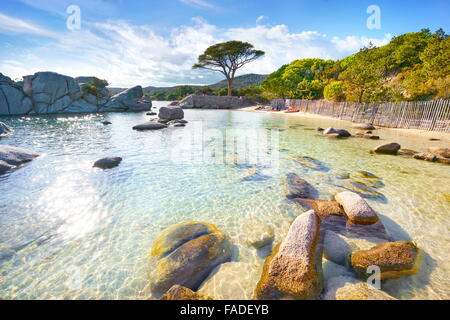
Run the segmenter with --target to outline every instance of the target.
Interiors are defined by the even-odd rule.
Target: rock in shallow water
[[[191,301],[198,300],[214,300],[210,297],[202,294],[191,290],[188,288],[178,285],[174,285],[162,296],[160,300],[179,300],[177,301],[187,300]]]
[[[157,258],[157,265],[151,276],[151,289],[157,295],[162,294],[175,284],[181,285],[193,290],[196,290],[214,268],[223,263],[230,260],[231,256],[231,244],[227,236],[214,225],[202,222],[193,221],[178,224],[170,227],[161,233],[155,241],[149,256]]]
[[[411,275],[417,273],[420,267],[421,252],[413,242],[407,241],[401,241],[399,242],[384,242],[368,250],[364,250],[353,252],[351,258],[351,265],[356,273],[362,277],[366,277],[370,276],[366,272],[370,266],[378,266],[381,270],[381,279],[387,279],[398,278],[404,275]]]
[[[267,225],[264,225],[259,222],[254,222],[252,223],[245,224],[243,228],[243,232],[246,238],[246,242],[251,246],[257,249],[263,247],[272,243],[275,236],[273,228]]]
[[[397,153],[401,148],[401,146],[397,143],[390,143],[388,144],[384,144],[379,146],[374,149],[373,150],[374,153],[383,154],[387,154],[396,155]]]
[[[140,124],[133,127],[133,130],[143,131],[148,130],[157,130],[165,128],[167,128],[167,125],[161,123],[153,122],[145,122],[147,123]]]
[[[12,131],[12,129],[5,124],[6,123],[0,122],[0,137],[5,136],[11,133]]]
[[[324,133],[322,134],[327,135],[332,135],[337,134],[339,138],[340,137],[344,138],[345,137],[350,137],[351,135],[348,131],[343,129],[328,128],[322,132]]]
[[[4,173],[9,170],[28,162],[32,161],[34,159],[40,155],[34,152],[19,148],[5,145],[0,145],[0,174]]]
[[[286,196],[289,198],[304,198],[313,199],[317,197],[318,191],[310,184],[305,180],[301,178],[295,173],[288,173],[285,180],[286,188]]]
[[[93,166],[94,167],[102,169],[109,169],[113,168],[117,166],[122,162],[122,158],[120,157],[106,157],[96,161]]]
[[[175,120],[179,120],[184,118],[184,112],[182,108],[177,106],[167,106],[165,107],[161,107],[159,110],[159,115],[158,115],[161,120],[168,121]]]
[[[319,242],[320,230],[320,219],[313,210],[300,215],[291,226],[287,235],[283,242],[275,248],[271,256],[265,261],[262,275],[255,290],[254,298],[260,300],[295,299],[316,299],[321,292],[323,284],[322,263],[322,249]]]
[[[296,198],[295,200],[303,207],[308,210],[314,210],[318,216],[322,219],[330,215],[339,216],[345,216],[344,210],[339,204],[339,203],[335,201],[319,200]]]
[[[446,158],[450,158],[450,150],[449,148],[431,147],[429,149],[428,147],[428,152],[434,155]]]
[[[354,278],[346,276],[337,276],[339,277],[334,277],[328,280],[323,294],[323,299],[326,300],[396,300],[395,298],[384,292]]]
[[[335,196],[336,201],[343,207],[346,214],[350,222],[354,224],[368,225],[376,223],[379,219],[375,211],[369,206],[367,202],[354,192],[345,191],[340,193]]]

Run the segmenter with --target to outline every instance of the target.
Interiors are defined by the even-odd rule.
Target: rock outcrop
[[[0,175],[23,164],[31,161],[40,155],[34,152],[23,149],[5,145],[0,145]]]
[[[320,219],[313,210],[300,215],[291,226],[287,235],[283,242],[275,248],[271,256],[266,259],[261,277],[255,290],[254,298],[260,300],[295,299],[314,299],[318,297],[323,287],[322,260],[322,250],[319,239],[320,235]]]
[[[398,242],[384,242],[368,250],[364,250],[353,252],[351,256],[351,265],[356,273],[362,277],[366,277],[369,275],[366,272],[370,266],[378,266],[381,271],[381,279],[387,279],[398,278],[404,275],[411,275],[417,273],[420,267],[421,253],[418,247],[413,242],[405,241]]]
[[[0,115],[50,114],[65,113],[111,112],[120,111],[124,112],[149,110],[151,106],[151,102],[143,100],[143,88],[139,86],[131,88],[113,97],[109,97],[109,92],[106,88],[107,82],[94,77],[84,77],[74,78],[56,73],[52,72],[39,72],[35,74],[23,77],[23,82],[19,83],[14,82],[9,78],[0,74]]]
[[[214,300],[210,297],[202,294],[191,290],[188,288],[179,285],[175,285],[169,289],[161,298],[160,300],[176,300],[180,301],[185,300],[193,301],[198,300]]]
[[[103,158],[96,161],[93,166],[94,167],[102,169],[110,169],[116,167],[122,162],[122,158],[120,157],[105,157],[107,158]]]
[[[12,131],[12,129],[5,124],[6,123],[0,122],[0,137],[5,136],[11,133]]]
[[[151,289],[156,294],[162,294],[174,285],[179,284],[195,291],[214,268],[221,264],[230,260],[231,256],[231,244],[227,236],[214,225],[201,222],[192,221],[178,224],[171,227],[162,232],[155,241],[149,256],[157,258],[157,265],[151,276]]]

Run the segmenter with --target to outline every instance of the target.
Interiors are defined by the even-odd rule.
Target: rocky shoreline
[[[62,75],[52,72],[39,72],[33,75],[23,77],[23,81],[15,82],[8,77],[0,73],[0,116],[11,115],[30,115],[76,113],[119,112],[131,112],[146,111],[150,110],[151,102],[143,99],[143,90],[141,86],[133,87],[111,97],[109,91],[106,87],[106,81],[93,77],[82,77],[74,78]]]

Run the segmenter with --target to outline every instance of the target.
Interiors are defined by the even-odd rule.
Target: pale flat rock
[[[325,300],[396,300],[395,298],[384,292],[354,278],[345,276],[340,276],[329,279],[326,283],[325,289],[322,297],[324,301]]]
[[[261,271],[259,266],[255,264],[240,262],[229,262],[222,264],[212,271],[210,276],[203,282],[198,291],[201,294],[212,297],[215,300],[251,300],[252,296],[260,275]]]
[[[345,191],[340,193],[335,196],[335,200],[343,207],[344,211],[350,222],[357,224],[368,225],[376,223],[379,219],[377,214],[361,196],[356,193],[348,191]]]
[[[261,277],[255,290],[255,299],[260,300],[299,299],[316,299],[321,292],[323,284],[322,263],[322,249],[320,243],[320,219],[314,211],[311,210],[298,216],[291,226],[287,235],[283,242],[273,250],[272,255],[266,259]]]

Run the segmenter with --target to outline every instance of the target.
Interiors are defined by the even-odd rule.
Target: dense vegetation
[[[325,98],[331,101],[380,102],[387,101],[421,100],[445,98],[450,98],[450,39],[441,28],[433,34],[427,28],[419,32],[406,34],[393,38],[389,44],[381,47],[370,46],[361,49],[358,53],[337,61],[317,59],[306,59],[296,60],[273,73],[262,83],[262,88],[266,97],[275,98],[307,99],[318,99]]]

